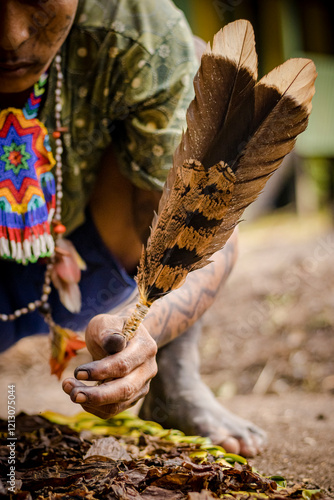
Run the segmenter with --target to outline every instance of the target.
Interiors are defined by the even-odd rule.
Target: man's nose
[[[30,38],[31,34],[30,30],[31,24],[30,18],[31,14],[23,5],[22,3],[16,1],[6,0],[3,5],[1,0],[0,1],[1,4],[0,9],[0,50],[9,51],[16,51],[24,42]]]

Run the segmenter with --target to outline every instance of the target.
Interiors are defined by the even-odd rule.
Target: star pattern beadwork
[[[10,108],[0,111],[0,256],[6,258],[25,263],[35,261],[40,257],[52,255],[54,244],[50,232],[50,221],[49,212],[55,210],[55,181],[51,170],[55,164],[49,143],[48,133],[44,125],[37,118],[38,111],[45,88],[46,79],[43,77],[33,91],[23,109]]]
[[[14,142],[12,142],[11,146],[3,146],[4,154],[0,157],[0,161],[1,160],[5,162],[5,171],[12,170],[16,176],[21,170],[29,170],[28,160],[32,157],[30,154],[26,152],[26,144],[22,144],[18,145]]]
[[[53,157],[50,163],[50,153],[45,147],[45,134],[43,128],[38,124],[26,119],[20,110],[8,109],[4,120],[1,120],[2,111],[0,115],[0,124],[3,123],[0,133],[0,175],[1,177],[0,188],[4,180],[9,179],[18,191],[21,189],[22,183],[26,178],[37,180],[41,174],[48,170],[54,165]],[[13,155],[9,155],[16,152],[21,154],[21,163],[16,165],[13,161]]]

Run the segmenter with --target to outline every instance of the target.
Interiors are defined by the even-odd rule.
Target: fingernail
[[[108,354],[113,354],[121,351],[125,348],[126,344],[126,340],[124,336],[123,335],[118,333],[114,333],[110,331],[103,341],[103,347]]]
[[[75,399],[75,402],[78,403],[83,403],[87,401],[87,397],[86,395],[82,393],[78,393]]]
[[[75,376],[77,380],[88,380],[89,378],[89,373],[85,370],[79,370],[75,372]]]

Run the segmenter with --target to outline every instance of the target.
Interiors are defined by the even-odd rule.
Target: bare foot
[[[233,414],[219,404],[210,390],[202,381],[199,374],[199,359],[197,349],[197,342],[200,332],[200,328],[194,327],[181,337],[159,350],[158,357],[158,375],[152,380],[150,391],[146,397],[140,411],[140,417],[147,420],[154,420],[166,428],[176,428],[190,435],[198,435],[210,437],[214,444],[219,444],[228,452],[240,454],[246,457],[251,457],[261,452],[264,447],[266,440],[265,432],[250,422]]]
[[[175,428],[183,431],[188,435],[198,435],[210,437],[214,444],[219,444],[228,452],[240,454],[246,457],[251,457],[261,452],[264,446],[266,439],[264,431],[248,421],[235,415],[219,404],[209,389],[201,381],[192,389],[179,391],[175,385],[172,396],[164,398],[161,387],[155,387],[156,384],[151,382],[151,389],[140,410],[140,417],[146,420],[154,420],[166,428]]]

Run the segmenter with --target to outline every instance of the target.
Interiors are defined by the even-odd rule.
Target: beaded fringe
[[[53,238],[50,233],[49,224],[45,223],[32,227],[34,228],[26,228],[24,232],[20,229],[13,229],[1,226],[0,227],[0,258],[14,260],[19,263],[26,264],[35,262],[42,257],[49,257],[53,255],[55,247]]]
[[[41,176],[41,184],[46,203],[25,213],[8,212],[0,208],[0,257],[4,259],[10,259],[22,264],[33,263],[42,257],[50,257],[54,254],[55,245],[50,229],[50,222],[54,216],[56,202],[55,195],[55,181],[53,176],[49,171]]]

